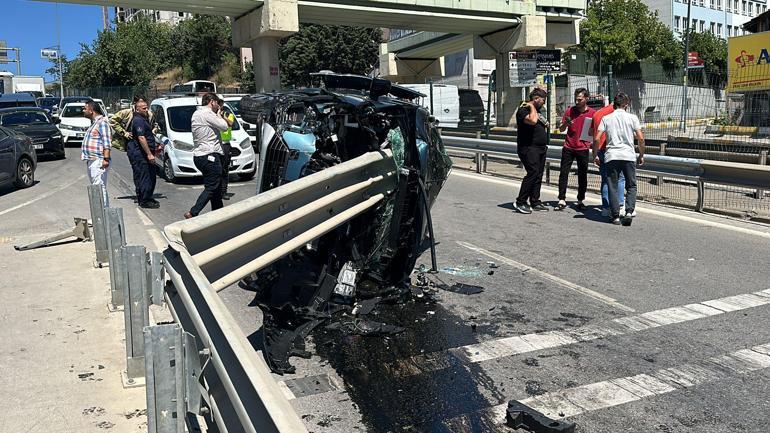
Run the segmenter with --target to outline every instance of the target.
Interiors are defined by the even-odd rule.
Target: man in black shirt
[[[138,202],[140,207],[153,209],[159,207],[159,203],[153,198],[156,181],[156,170],[154,153],[156,149],[155,138],[150,125],[148,105],[145,101],[141,100],[135,104],[135,112],[131,124],[131,131],[132,139],[127,146],[127,155],[131,164]]]
[[[550,210],[540,202],[540,193],[546,158],[547,148],[547,138],[548,122],[540,115],[539,111],[544,104],[547,96],[547,91],[536,87],[529,95],[529,102],[523,103],[516,113],[517,129],[517,153],[526,171],[526,175],[522,181],[519,193],[514,204],[514,208],[518,213],[529,214],[533,211],[546,211]]]

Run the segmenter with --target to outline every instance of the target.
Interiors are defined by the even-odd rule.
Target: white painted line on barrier
[[[618,302],[613,298],[547,273],[538,269],[529,266],[492,252],[486,250],[466,242],[456,241],[459,245],[489,257],[513,267],[521,271],[552,282],[560,286],[576,292],[588,297],[616,308],[628,312],[636,312],[633,308],[629,307]]]
[[[294,394],[285,382],[285,381],[281,380],[277,382],[278,386],[281,391],[284,395],[287,400],[293,400],[297,398]]]
[[[664,211],[645,207],[640,207],[638,202],[635,210],[639,213],[648,214],[663,217],[710,227],[722,229],[753,236],[761,237],[770,239],[770,232],[765,232],[708,220]],[[517,187],[521,183],[513,181],[494,178],[487,176],[464,173],[460,173],[452,170],[451,174],[456,176],[513,187]],[[601,204],[601,200],[591,197],[587,197],[585,203],[597,205]],[[559,194],[556,189],[548,187],[542,187],[542,190],[554,194]]]
[[[770,344],[763,344],[747,349],[743,349],[724,355],[716,356],[705,360],[659,370],[651,373],[617,378],[543,394],[525,399],[520,402],[554,419],[560,419],[575,416],[583,413],[617,406],[651,397],[667,394],[675,391],[725,379],[732,373],[742,374],[765,369],[770,367]],[[485,416],[502,423],[505,419],[507,402],[482,411]]]
[[[48,192],[38,196],[33,199],[10,208],[2,211],[0,211],[0,215],[6,214],[18,209],[36,202],[46,198],[69,187],[85,178],[85,175],[81,175],[81,176],[71,182],[60,186]]]

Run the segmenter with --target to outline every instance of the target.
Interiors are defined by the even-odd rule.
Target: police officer
[[[159,204],[153,197],[156,181],[155,151],[156,147],[155,138],[149,122],[149,109],[146,101],[140,99],[135,106],[135,112],[131,124],[131,133],[132,139],[127,144],[127,154],[132,167],[134,184],[136,189],[137,199],[140,207],[153,209],[158,208]]]

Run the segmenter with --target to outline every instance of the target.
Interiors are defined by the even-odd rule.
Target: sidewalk
[[[95,251],[94,242],[74,242],[26,251],[15,251],[12,245],[21,245],[42,239],[59,231],[61,226],[72,227],[72,217],[90,217],[85,179],[47,198],[3,215],[0,235],[0,293],[4,302],[0,305],[0,344],[0,370],[3,374],[8,407],[0,414],[0,431],[40,433],[61,432],[99,432],[122,433],[147,432],[145,387],[123,389],[120,374],[126,367],[124,319],[122,310],[111,314],[106,307],[110,297],[109,268],[94,268]],[[112,203],[123,206],[128,244],[145,245],[148,250],[157,250],[145,224],[131,205]],[[51,181],[33,186],[41,194],[53,188]],[[32,234],[29,226],[48,227],[49,232]],[[46,225],[41,222],[41,216],[51,209],[56,216],[45,216]],[[111,186],[110,197],[120,193]]]

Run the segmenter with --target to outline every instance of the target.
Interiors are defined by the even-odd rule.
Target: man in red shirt
[[[559,131],[567,130],[567,135],[563,146],[560,167],[558,203],[557,209],[562,211],[566,206],[566,193],[569,175],[573,161],[577,161],[578,179],[577,208],[581,210],[585,207],[583,202],[587,188],[587,178],[589,158],[589,152],[591,148],[593,136],[592,131],[592,118],[595,111],[586,105],[589,96],[588,89],[580,88],[575,91],[575,105],[566,110],[559,127]]]
[[[606,134],[599,134],[598,127],[603,117],[614,112],[614,108],[613,104],[609,104],[595,112],[592,121],[592,132],[599,141],[598,148],[592,148],[592,158],[594,162],[599,168],[601,180],[602,212],[602,216],[609,216],[609,198],[607,170],[604,161],[606,150]],[[618,203],[624,203],[625,179],[621,172],[618,181]]]

